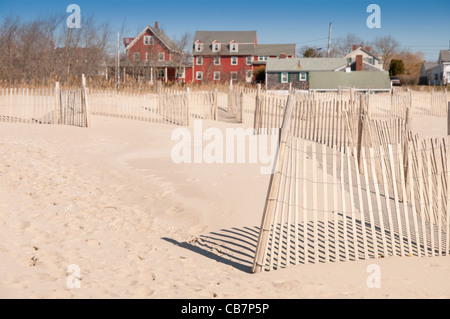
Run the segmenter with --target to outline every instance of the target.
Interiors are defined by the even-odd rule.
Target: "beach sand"
[[[260,173],[260,164],[174,164],[171,158],[171,149],[176,142],[171,140],[171,133],[178,127],[120,119],[92,116],[92,127],[88,129],[73,127],[0,123],[0,298],[308,298],[450,298],[450,260],[449,256],[423,258],[393,257],[360,261],[301,265],[275,271],[251,274],[253,257],[270,177]],[[440,135],[446,124],[424,119],[420,123],[412,121],[417,132]],[[378,265],[381,272],[381,288],[368,288],[367,281],[369,277],[368,265]],[[231,123],[204,121],[203,128],[216,127],[223,129],[240,125]],[[71,288],[73,283],[79,284],[81,288]]]

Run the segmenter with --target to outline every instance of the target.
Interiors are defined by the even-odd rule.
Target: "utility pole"
[[[328,59],[330,57],[331,41],[331,35],[332,27],[332,23],[330,23],[329,28],[328,46],[327,55]]]

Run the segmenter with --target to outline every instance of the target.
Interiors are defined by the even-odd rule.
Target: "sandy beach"
[[[175,126],[104,117],[92,116],[92,127],[88,129],[68,126],[0,123],[0,298],[193,298],[450,298],[450,260],[448,256],[423,258],[393,257],[360,261],[301,265],[281,270],[252,274],[251,267],[270,176],[261,174],[259,164],[175,164],[171,158],[171,150],[175,142],[170,139]],[[418,131],[440,134],[447,122],[438,123],[425,120],[419,125],[413,121],[413,127]],[[381,288],[371,288],[367,285],[369,265],[379,265]],[[240,125],[222,122],[203,121],[203,128],[216,127],[222,130]]]

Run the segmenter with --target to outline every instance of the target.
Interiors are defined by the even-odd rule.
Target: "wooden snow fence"
[[[0,94],[0,122],[37,124],[55,124],[70,125],[82,127],[89,127],[90,123],[89,118],[89,107],[87,90],[84,85],[79,89],[60,89],[58,82],[54,88],[31,89],[25,88],[17,88],[1,89]]]
[[[357,260],[395,256],[441,256],[450,254],[450,220],[447,213],[450,199],[448,194],[450,153],[448,140],[420,140],[409,135],[405,144],[391,137],[387,140],[388,144],[376,143],[372,145],[362,143],[361,151],[357,152],[358,142],[353,141],[349,130],[343,132],[343,143],[328,144],[302,138],[295,132],[292,120],[296,110],[295,96],[290,95],[286,104],[281,127],[281,135],[274,172],[270,181],[254,259],[253,272],[273,270],[300,264]],[[404,171],[405,160],[409,163],[408,170]]]
[[[235,91],[234,90],[230,88],[228,94],[228,106],[227,104],[228,111],[232,113],[238,123],[243,123],[244,117],[243,118],[244,106],[244,94],[243,92]]]
[[[134,94],[111,90],[105,91],[92,91],[91,96],[92,114],[96,115],[116,117],[162,124],[170,124],[184,126],[189,126],[190,119],[206,119],[217,120],[217,107],[218,96],[217,89],[211,92],[205,91],[171,91],[167,93],[151,94]]]

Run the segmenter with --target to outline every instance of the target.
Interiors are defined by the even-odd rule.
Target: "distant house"
[[[143,77],[152,82],[159,80],[164,82],[181,81],[185,81],[186,77],[186,69],[191,67],[183,58],[183,53],[177,45],[161,30],[156,22],[154,27],[150,26],[145,27],[137,37],[133,38],[123,38],[127,58],[125,63],[121,63],[121,67],[125,73],[132,73],[136,76]]]
[[[434,82],[435,74],[439,74],[438,69],[439,64],[436,62],[426,62],[424,61],[421,68],[421,73],[419,81],[420,86],[421,85],[434,85],[433,82]],[[436,80],[438,77],[438,75],[436,75]]]
[[[421,76],[420,83],[428,85],[446,85],[450,84],[450,50],[441,50],[439,55],[438,62],[434,63],[435,62],[424,62],[421,69]]]
[[[388,72],[384,71],[376,72],[364,70],[362,55],[358,55],[355,61],[355,65],[356,70],[352,72],[350,61],[346,58],[305,58],[283,59],[270,59],[267,61],[266,74],[266,90],[287,90],[291,89],[313,91],[336,91],[340,89],[346,89],[353,88],[357,90],[387,91],[391,90],[390,78]]]
[[[356,60],[357,56],[362,56],[363,67],[363,71],[384,71],[383,66],[383,62],[381,58],[377,55],[371,52],[371,48],[368,46],[364,48],[353,45],[353,51],[347,55],[345,57],[350,65],[351,65],[352,71],[356,71]]]
[[[267,60],[266,67],[266,90],[288,90],[289,88],[301,90],[310,90],[309,84],[310,74],[313,72],[320,72],[344,70],[344,72],[347,65],[347,58],[303,58],[281,59],[272,59]]]
[[[257,35],[257,31],[197,31],[194,36],[193,53],[193,66],[192,81],[198,83],[207,81],[216,82],[225,82],[231,79],[238,82],[252,82],[254,70],[264,64],[271,57],[295,57],[295,44],[258,44]]]

